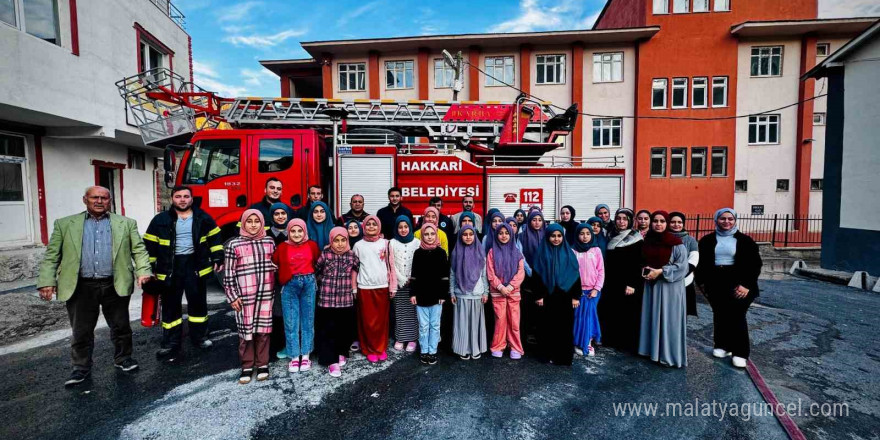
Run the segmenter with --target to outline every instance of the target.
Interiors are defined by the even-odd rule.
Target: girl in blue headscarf
[[[533,259],[533,273],[539,278],[533,284],[535,302],[542,311],[538,323],[538,337],[539,351],[546,360],[556,365],[571,365],[573,356],[573,335],[574,309],[580,306],[581,286],[578,262],[575,254],[565,240],[563,227],[558,224],[551,224],[546,229],[545,235]]]
[[[449,283],[450,299],[454,307],[453,341],[452,350],[464,360],[478,359],[488,348],[484,307],[488,300],[489,294],[486,267],[486,258],[474,227],[469,225],[462,225],[458,235],[458,240],[450,258],[451,265]]]
[[[591,226],[593,235],[595,236],[598,245],[604,259],[606,251],[608,241],[607,237],[603,229],[605,224],[601,218],[597,217],[592,217],[587,220],[587,224]]]
[[[493,208],[487,216],[485,222],[483,233],[484,237],[482,242],[484,251],[486,254],[492,248],[495,240],[495,231],[500,225],[504,224],[504,215],[498,210]]]
[[[309,239],[315,241],[318,246],[319,252],[323,250],[330,242],[329,234],[334,225],[331,216],[331,212],[329,208],[324,202],[317,201],[312,204],[307,220],[307,229]]]
[[[415,305],[410,302],[412,264],[415,251],[420,247],[420,240],[414,238],[414,230],[409,217],[402,215],[397,217],[393,231],[394,238],[390,241],[397,280],[398,291],[391,302],[395,312],[394,329],[395,343],[393,348],[397,351],[401,351],[414,352],[419,335],[418,322]]]

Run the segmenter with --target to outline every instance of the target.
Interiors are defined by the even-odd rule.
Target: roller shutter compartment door
[[[338,186],[341,208],[339,215],[348,211],[351,195],[358,194],[363,195],[365,202],[364,210],[369,213],[375,215],[377,211],[388,204],[387,190],[394,185],[394,161],[392,156],[339,156],[339,163],[340,182]]]
[[[496,176],[490,175],[488,179],[487,208],[496,208],[501,210],[505,217],[512,216],[516,210],[521,208],[522,202],[520,198],[522,189],[543,189],[543,198],[542,209],[546,216],[545,220],[551,221],[556,219],[556,176],[527,175],[505,176]],[[506,202],[505,194],[515,194],[515,202]]]
[[[609,206],[611,215],[621,206],[622,194],[622,179],[618,176],[559,176],[559,206],[570,205],[576,209],[576,220],[584,221],[593,216],[596,205],[605,204]]]

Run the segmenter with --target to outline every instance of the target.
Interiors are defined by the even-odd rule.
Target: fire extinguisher
[[[142,286],[143,291],[142,298],[141,324],[145,327],[153,327],[158,324],[160,317],[159,313],[160,305],[159,283],[156,279],[152,279]]]

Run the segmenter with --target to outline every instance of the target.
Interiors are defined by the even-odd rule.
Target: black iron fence
[[[751,216],[740,216],[737,220],[737,225],[740,231],[751,236],[756,242],[768,242],[780,247],[799,246],[821,246],[822,220],[821,216],[796,217],[789,214],[782,215],[778,214],[773,215]],[[698,240],[703,236],[714,231],[715,227],[714,219],[712,214],[687,214],[686,229]]]

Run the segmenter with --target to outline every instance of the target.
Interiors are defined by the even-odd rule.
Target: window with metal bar
[[[536,55],[536,84],[565,84],[565,55]]]

